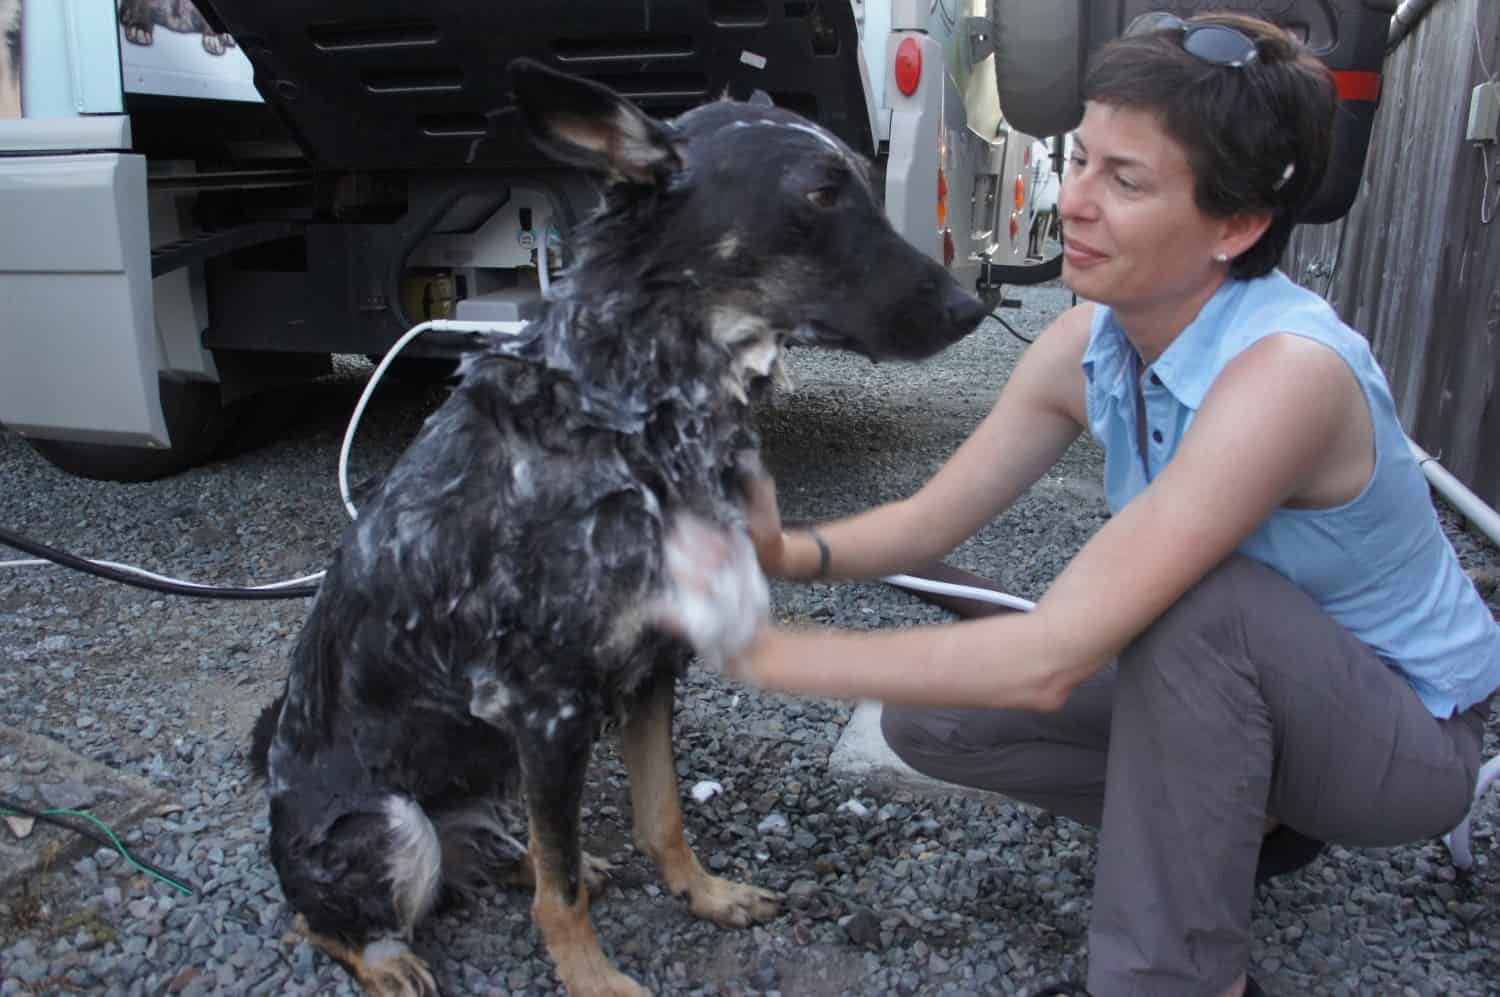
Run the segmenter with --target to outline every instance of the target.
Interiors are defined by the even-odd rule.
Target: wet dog
[[[269,782],[272,860],[304,934],[351,970],[370,994],[432,994],[435,981],[408,942],[443,887],[496,876],[508,835],[495,808],[519,791],[530,827],[516,878],[534,887],[533,910],[561,979],[575,997],[643,993],[604,956],[587,911],[604,866],[580,851],[580,802],[592,746],[605,728],[618,726],[630,785],[635,841],[696,916],[739,927],[774,916],[773,895],[705,873],[684,837],[671,735],[675,680],[693,657],[685,642],[653,623],[650,608],[663,591],[662,541],[674,514],[685,510],[718,524],[741,523],[744,498],[735,455],[755,445],[750,400],[780,369],[782,348],[793,342],[836,346],[880,358],[923,358],[964,336],[984,318],[983,306],[891,229],[873,196],[863,161],[828,132],[765,101],[711,103],[660,123],[604,87],[521,61],[510,70],[516,105],[534,142],[555,159],[599,175],[606,190],[599,211],[572,234],[573,259],[526,330],[466,358],[459,381],[342,538],[296,645],[285,689],[258,722],[252,757]]]

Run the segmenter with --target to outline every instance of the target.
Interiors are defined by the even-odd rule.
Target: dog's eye
[[[805,195],[808,201],[814,206],[821,209],[828,209],[836,206],[840,196],[840,188],[836,186],[827,186],[810,191]]]

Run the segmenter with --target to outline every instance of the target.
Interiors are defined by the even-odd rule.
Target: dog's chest
[[[660,591],[662,538],[674,512],[685,507],[728,523],[739,518],[731,469],[736,448],[748,438],[731,410],[660,406],[629,432],[580,417],[574,398],[525,365],[506,365],[485,379],[468,379],[429,422],[347,544],[348,567],[394,627],[382,639],[394,639],[408,661],[445,661],[450,681],[492,670],[504,689],[589,684],[591,674],[612,689],[628,692],[673,644],[643,624],[643,609]]]

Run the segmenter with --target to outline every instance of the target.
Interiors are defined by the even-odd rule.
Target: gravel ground
[[[587,798],[586,846],[621,866],[593,909],[603,944],[624,970],[661,994],[1012,994],[1082,974],[1095,842],[1092,831],[1000,800],[924,797],[831,778],[826,765],[850,706],[765,695],[699,673],[682,685],[677,744],[682,783],[718,780],[724,793],[702,804],[685,797],[690,835],[710,867],[786,893],[785,913],[763,928],[728,932],[695,920],[670,896],[630,845],[623,771],[612,743],[600,744]],[[266,855],[263,790],[246,776],[244,743],[254,714],[276,689],[305,608],[301,602],[225,603],[166,597],[49,568],[0,572],[0,723],[53,738],[85,756],[159,785],[178,806],[129,830],[132,851],[198,886],[190,898],[130,871],[113,852],[82,850],[0,902],[0,994],[352,994],[344,973],[306,946],[281,943],[289,919]],[[42,462],[16,436],[0,432],[0,524],[67,549],[205,581],[272,580],[319,569],[344,522],[333,473],[341,431],[367,369],[354,365],[314,389],[287,396],[275,441],[165,482],[123,486],[68,479]],[[1492,834],[1500,819],[1499,792],[1476,819],[1477,869],[1457,875],[1437,841],[1388,850],[1331,850],[1311,868],[1259,893],[1253,971],[1272,994],[1500,994],[1500,859]],[[911,492],[982,417],[1022,346],[991,322],[978,334],[923,367],[876,366],[848,357],[799,353],[792,364],[801,387],[763,415],[768,455],[788,517],[828,517]],[[958,552],[954,561],[1033,599],[1104,519],[1097,448],[1080,442],[1048,480]],[[522,893],[501,892],[428,921],[417,938],[447,994],[559,994]],[[881,585],[776,586],[777,612],[786,618],[866,629],[941,620],[943,612]],[[435,390],[390,387],[369,412],[354,458],[355,479],[387,467],[437,398]],[[1006,316],[1020,331],[1034,333],[1067,302],[1056,286],[1020,290],[1025,307]],[[1500,555],[1444,514],[1465,565],[1495,573]],[[46,782],[26,757],[0,756],[0,788]]]

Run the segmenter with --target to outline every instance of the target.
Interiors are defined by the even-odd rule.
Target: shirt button
[[[1152,437],[1153,441],[1159,444],[1163,442],[1163,436],[1160,430],[1152,430]]]

